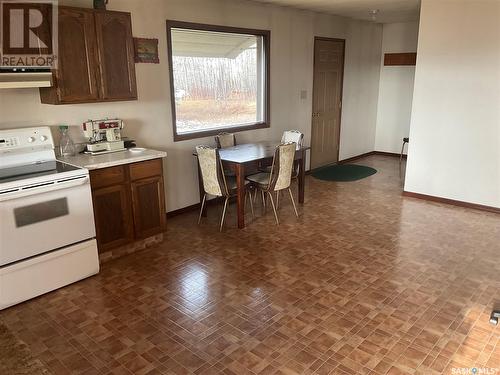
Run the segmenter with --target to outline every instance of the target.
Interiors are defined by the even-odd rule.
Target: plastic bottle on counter
[[[76,153],[75,145],[70,136],[69,135],[68,130],[69,130],[68,126],[62,125],[63,126],[59,126],[59,129],[61,134],[59,146],[60,154],[62,156],[74,156]]]

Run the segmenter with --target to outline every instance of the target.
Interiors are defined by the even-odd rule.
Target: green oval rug
[[[377,170],[370,167],[360,165],[348,164],[341,164],[339,165],[334,165],[321,168],[313,171],[312,176],[318,179],[328,181],[338,181],[342,182],[351,181],[356,181],[368,177],[377,173]]]

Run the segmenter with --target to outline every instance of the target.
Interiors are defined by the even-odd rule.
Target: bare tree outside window
[[[268,103],[269,32],[243,29],[180,23],[171,20],[167,25],[169,44],[169,56],[173,99],[172,107],[174,118],[174,140],[187,139],[215,134],[223,130],[239,131],[269,126]]]

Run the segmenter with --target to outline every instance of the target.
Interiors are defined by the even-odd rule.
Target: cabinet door
[[[101,188],[93,191],[93,201],[96,230],[99,252],[103,252],[112,248],[126,244],[133,241],[133,225],[130,205],[129,186],[124,184]]]
[[[59,45],[58,48],[58,70],[56,74],[57,95],[60,103],[73,103],[91,101],[96,101],[99,96],[99,91],[97,87],[97,62],[94,15],[92,11],[83,9],[59,7],[58,28]]]
[[[165,208],[164,199],[163,180],[162,176],[157,176],[151,178],[135,181],[131,183],[132,191],[132,201],[134,222],[135,234],[136,238],[145,238],[160,233],[164,231],[166,215]]]
[[[134,54],[133,40],[131,28],[131,19],[129,13],[108,11],[95,13],[98,52],[101,75],[100,73],[101,98],[104,100],[118,100],[137,99]]]

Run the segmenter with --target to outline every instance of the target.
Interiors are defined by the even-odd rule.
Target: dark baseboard
[[[343,164],[352,162],[375,154],[375,151],[370,151],[372,152],[369,152],[352,157],[345,159],[339,161],[338,164]]]
[[[171,218],[185,213],[197,210],[199,210],[200,206],[200,203],[198,203],[192,205],[175,210],[171,211],[166,213],[167,218]]]
[[[490,212],[500,214],[500,208],[489,206],[472,203],[434,196],[417,193],[405,191],[403,191],[403,196],[441,203],[462,207],[467,208]]]
[[[369,152],[339,161],[339,164],[343,164],[348,163],[370,156],[375,155],[388,156],[400,158],[400,154],[399,153],[395,153],[379,151],[372,151],[370,152]],[[406,160],[407,156],[405,153],[403,156],[404,160],[405,158]]]
[[[388,156],[400,158],[400,153],[385,152],[381,151],[374,151],[373,154],[375,155]],[[403,154],[403,159],[406,159],[407,157],[407,155],[405,154]]]
[[[338,164],[343,164],[347,163],[370,156],[375,155],[379,155],[396,157],[400,158],[400,154],[394,153],[385,152],[377,151],[372,151],[360,155],[339,161]],[[169,218],[177,216],[187,212],[191,212],[200,209],[200,202],[192,205],[179,209],[172,211],[166,213],[167,217]],[[219,198],[215,198],[207,201],[207,206],[223,203],[223,199]],[[314,170],[310,169],[305,172],[306,175],[310,175]],[[406,158],[405,154],[402,158]]]
[[[197,203],[192,205],[175,210],[166,213],[168,219],[188,212],[197,211],[200,209],[200,203]],[[211,199],[206,202],[207,207],[218,204],[223,204],[224,200],[224,198],[220,197],[216,197],[218,198]]]

